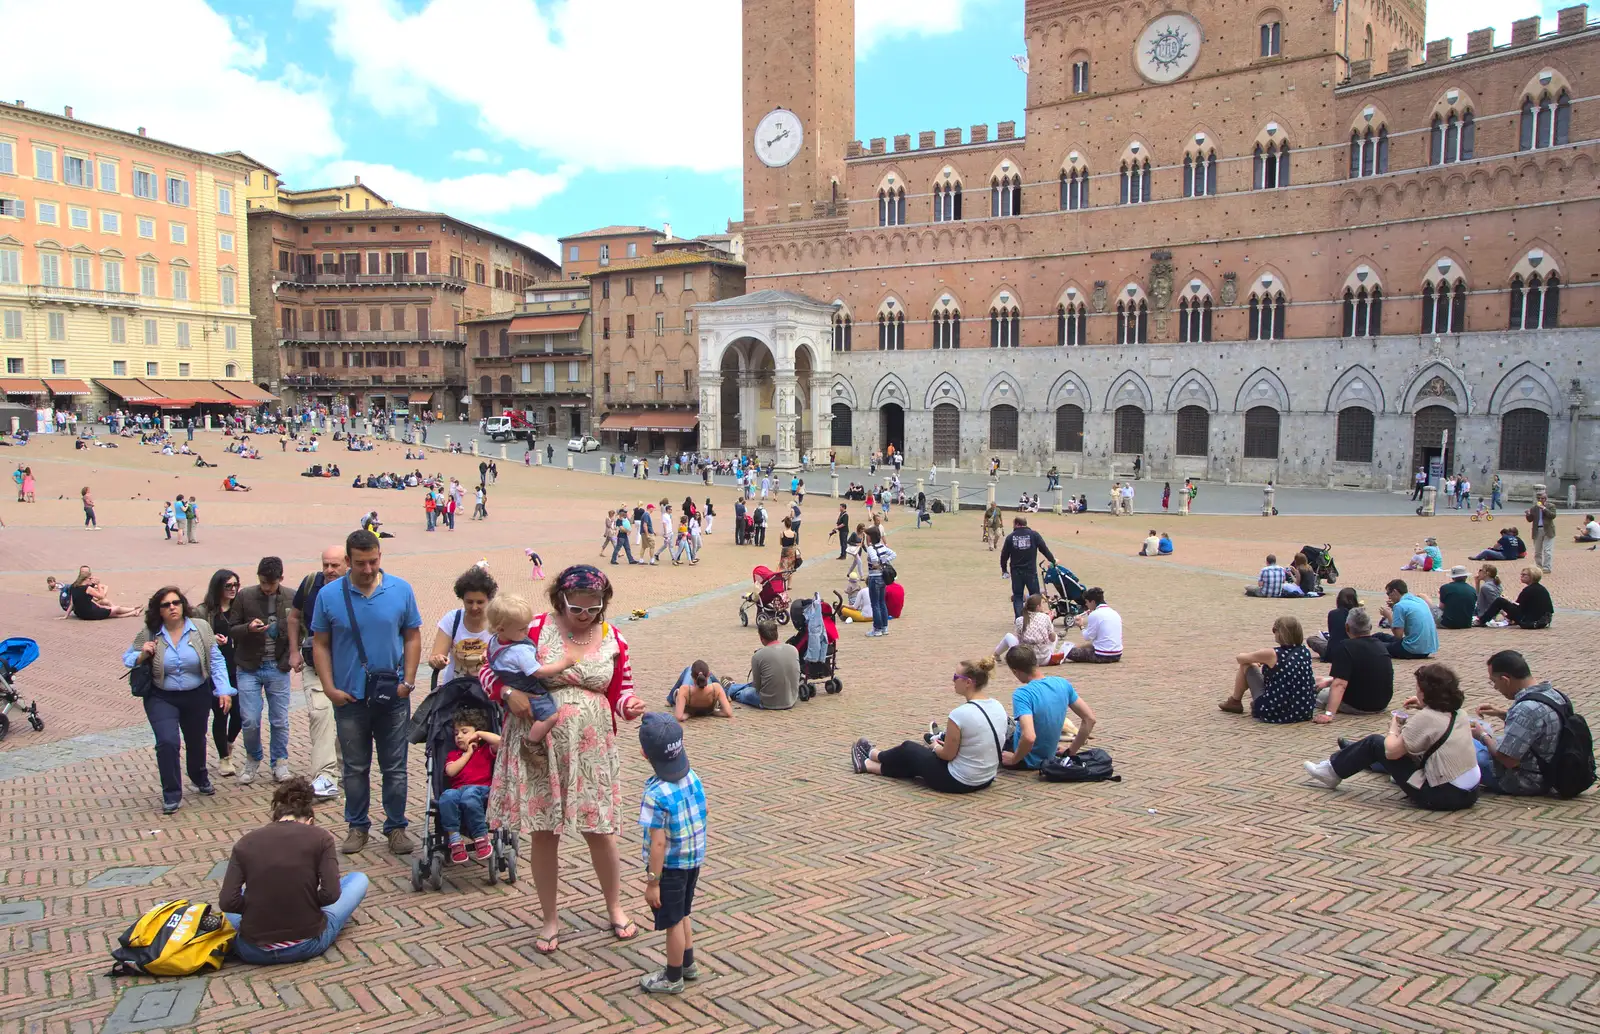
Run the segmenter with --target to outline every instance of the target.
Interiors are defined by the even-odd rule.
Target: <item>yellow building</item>
[[[13,402],[93,413],[138,405],[190,412],[197,406],[227,407],[272,399],[254,385],[248,285],[248,254],[242,192],[248,165],[209,153],[90,123],[17,105],[0,104],[0,354],[5,358],[4,394]]]
[[[251,166],[244,180],[244,196],[247,209],[264,209],[299,215],[362,211],[393,208],[393,203],[363,184],[359,175],[349,184],[302,190],[293,190],[286,187],[279,172],[243,152],[231,151],[221,155]]]

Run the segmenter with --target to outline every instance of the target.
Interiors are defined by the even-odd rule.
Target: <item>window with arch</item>
[[[1266,340],[1281,339],[1285,338],[1286,297],[1282,291],[1273,292],[1269,290],[1261,293],[1252,293],[1248,302],[1249,317],[1248,340]]]
[[[879,350],[904,350],[904,312],[885,312],[879,314],[878,321]]]
[[[230,363],[225,365],[224,370],[224,376],[228,378],[233,378],[237,377],[237,365]]]
[[[960,180],[952,180],[945,182],[935,182],[933,190],[933,221],[938,222],[956,221],[962,219],[962,191]]]
[[[990,411],[989,448],[993,450],[1015,451],[1018,447],[1018,411],[1014,406],[1007,404],[997,404]]]
[[[1120,173],[1120,203],[1127,204],[1147,202],[1151,200],[1151,164],[1148,158],[1143,159],[1133,158],[1122,163]]]
[[[1511,282],[1510,313],[1510,330],[1550,329],[1558,326],[1560,278],[1554,271],[1542,276],[1536,272],[1525,279],[1520,275],[1514,275]]]
[[[1254,177],[1253,184],[1255,189],[1273,189],[1289,186],[1289,145],[1285,142],[1271,142],[1264,145],[1258,143],[1254,150]]]
[[[834,316],[832,327],[832,350],[836,352],[848,352],[852,350],[852,321],[850,315],[841,313]]]
[[[1275,19],[1261,23],[1259,30],[1260,47],[1258,52],[1261,57],[1281,56],[1282,30],[1282,22]]]
[[[1117,344],[1148,343],[1148,309],[1146,301],[1142,298],[1135,299],[1131,298],[1117,303]]]
[[[1363,285],[1355,289],[1346,288],[1343,301],[1343,336],[1347,338],[1374,337],[1381,335],[1382,292],[1380,287],[1374,285],[1370,290]]]
[[[1057,332],[1058,346],[1081,346],[1087,343],[1086,324],[1087,320],[1086,305],[1080,301],[1074,304],[1060,303],[1057,309]]]
[[[488,395],[492,390],[492,379],[489,375],[480,376],[479,385],[479,395]]]
[[[991,215],[997,217],[1013,216],[1021,214],[1021,179],[1019,173],[999,175],[991,179]]]
[[[1373,59],[1374,37],[1372,26],[1369,24],[1365,27],[1363,51],[1363,58],[1369,61]]]
[[[1080,453],[1084,452],[1084,410],[1075,404],[1065,404],[1057,408],[1055,415],[1055,452]]]
[[[1218,189],[1217,180],[1217,162],[1214,149],[1186,153],[1184,160],[1184,198],[1216,195]]]
[[[1360,132],[1352,131],[1349,162],[1349,178],[1360,178],[1388,173],[1389,141],[1386,125],[1380,125],[1375,131],[1371,126]]]
[[[1255,406],[1246,411],[1244,423],[1244,458],[1277,459],[1279,454],[1280,415],[1278,409],[1268,406]]]
[[[499,330],[498,340],[499,356],[506,357],[510,355],[510,337],[508,329],[504,328]]]
[[[1530,94],[1525,96],[1521,107],[1520,150],[1540,149],[1568,144],[1570,134],[1570,99],[1568,91],[1563,87],[1554,96],[1547,90],[1542,91],[1537,98]]]
[[[1213,340],[1212,300],[1208,292],[1200,296],[1187,295],[1179,300],[1179,343],[1190,343],[1209,342]]]
[[[994,348],[1012,348],[1020,346],[1020,309],[1014,305],[1010,306],[1002,304],[990,310],[990,346]]]
[[[501,393],[508,394],[512,392],[513,388],[512,378],[508,375],[501,375],[499,379],[499,389]]]
[[[1080,210],[1089,207],[1088,196],[1089,174],[1086,168],[1076,165],[1068,169],[1064,169],[1060,174],[1060,210]]]
[[[1373,411],[1363,407],[1346,407],[1337,413],[1336,434],[1336,460],[1340,462],[1372,463],[1375,423]]]
[[[486,358],[490,356],[489,336],[487,328],[480,329],[478,337],[478,356],[481,358]]]
[[[1072,80],[1071,93],[1075,95],[1085,94],[1089,92],[1089,61],[1084,58],[1072,62],[1071,71]]]
[[[1144,453],[1145,435],[1145,412],[1138,405],[1130,405],[1119,406],[1114,415],[1114,452],[1121,454],[1140,454]]]
[[[1209,411],[1198,405],[1188,405],[1179,409],[1176,418],[1176,431],[1175,454],[1179,456],[1196,457],[1204,457],[1208,455],[1209,447]]]
[[[1520,408],[1509,411],[1502,416],[1499,455],[1499,466],[1507,471],[1544,472],[1546,467],[1550,432],[1550,417],[1542,411],[1529,408]]]
[[[879,226],[887,226],[904,225],[906,221],[906,195],[903,187],[888,187],[879,189],[878,197]]]
[[[1459,115],[1454,111],[1449,112],[1447,117],[1433,116],[1430,132],[1430,165],[1450,164],[1473,159],[1475,155],[1475,120],[1472,112],[1469,110]]]
[[[952,305],[946,305],[935,309],[932,315],[932,343],[934,349],[959,349],[961,345],[960,335],[961,331],[961,316],[958,308]]]
[[[836,448],[850,448],[853,443],[853,413],[849,405],[843,402],[834,402],[831,407],[830,445]]]
[[[1461,333],[1466,330],[1466,307],[1468,292],[1463,278],[1457,277],[1453,283],[1443,276],[1439,280],[1425,282],[1422,292],[1421,307],[1422,316],[1421,334],[1437,334]]]

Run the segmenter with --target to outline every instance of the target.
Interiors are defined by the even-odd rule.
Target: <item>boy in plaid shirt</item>
[[[646,901],[654,914],[655,930],[667,932],[667,967],[643,977],[640,984],[647,993],[682,994],[685,981],[696,981],[700,975],[694,960],[690,914],[699,873],[705,856],[707,808],[702,783],[689,766],[680,723],[670,714],[655,712],[643,715],[640,731],[641,752],[656,772],[646,783],[642,797],[640,824],[644,832],[642,852],[645,866]]]

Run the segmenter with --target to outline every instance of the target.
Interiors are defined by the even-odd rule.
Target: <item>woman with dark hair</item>
[[[1305,645],[1315,653],[1320,660],[1326,661],[1331,659],[1334,648],[1347,637],[1346,624],[1350,610],[1361,606],[1358,594],[1354,588],[1346,586],[1338,591],[1334,608],[1327,613],[1327,635],[1314,634],[1306,638]]]
[[[439,620],[428,663],[438,673],[437,684],[444,684],[461,675],[474,675],[482,664],[492,631],[488,626],[486,615],[488,605],[498,591],[497,582],[485,567],[475,564],[460,575],[454,583],[454,593],[462,605],[448,612]]]
[[[220,569],[212,575],[204,600],[194,610],[194,616],[204,621],[214,629],[231,627],[230,615],[241,584],[239,575],[232,570]],[[241,709],[225,705],[219,700],[213,706],[212,735],[219,759],[219,774],[233,777],[236,773],[231,757],[231,746],[240,734],[242,726]],[[238,685],[234,643],[225,634],[217,633],[216,640],[226,665],[228,683],[236,689]]]
[[[339,875],[334,836],[315,825],[312,786],[308,779],[297,775],[276,786],[273,796],[270,823],[242,836],[234,846],[223,882],[219,903],[238,933],[233,950],[236,957],[247,964],[266,965],[299,962],[322,955],[333,943],[366,894],[370,881],[360,872]]]
[[[163,794],[163,814],[173,814],[181,805],[183,787],[179,756],[181,736],[189,778],[203,796],[215,793],[206,764],[206,724],[213,694],[224,708],[231,708],[235,690],[227,681],[226,664],[209,623],[194,617],[185,595],[175,586],[165,586],[151,596],[144,620],[122,660],[127,669],[147,662],[151,667],[152,685],[142,702],[156,740],[156,753]]]
[[[1330,789],[1368,767],[1387,773],[1406,796],[1423,809],[1443,811],[1465,810],[1476,802],[1481,774],[1473,742],[1470,721],[1459,712],[1465,699],[1456,674],[1445,664],[1429,663],[1414,669],[1418,693],[1404,702],[1405,712],[1394,712],[1386,735],[1375,734],[1347,743],[1325,761],[1303,763],[1309,777]]]
[[[796,546],[798,542],[798,534],[795,530],[790,516],[786,515],[781,518],[780,545],[780,550],[787,550]]]
[[[529,694],[505,686],[486,664],[478,674],[487,693],[508,710],[488,807],[488,820],[530,832],[530,863],[542,910],[542,925],[535,947],[548,955],[559,949],[558,886],[558,838],[572,829],[585,836],[615,939],[631,940],[638,932],[622,906],[620,865],[616,837],[623,824],[620,760],[614,745],[618,718],[632,722],[645,712],[645,703],[635,695],[627,642],[605,618],[614,590],[604,575],[592,565],[577,565],[560,572],[548,590],[551,611],[533,618],[528,631],[541,665],[533,674],[547,686],[560,715],[541,746],[523,743],[533,721]]]

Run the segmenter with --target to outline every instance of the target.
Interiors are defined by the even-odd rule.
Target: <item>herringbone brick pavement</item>
[[[1179,551],[1167,561],[1134,557],[1148,518],[1040,517],[1033,523],[1086,582],[1104,585],[1128,624],[1125,663],[1066,671],[1101,718],[1095,741],[1115,755],[1123,783],[1062,787],[1007,773],[987,791],[958,799],[849,772],[847,749],[858,735],[893,744],[948,711],[951,664],[989,650],[1010,622],[996,557],[979,545],[976,516],[939,517],[933,530],[913,531],[898,511],[892,523],[909,610],[882,641],[846,625],[840,652],[845,692],[783,712],[691,721],[687,741],[711,803],[710,852],[697,909],[697,947],[708,977],[679,999],[641,996],[636,977],[661,961],[661,936],[614,942],[582,845],[562,849],[562,951],[536,955],[532,885],[485,887],[471,869],[454,871],[443,893],[412,894],[405,865],[375,845],[358,858],[374,889],[327,957],[279,970],[232,965],[206,980],[194,1030],[228,1032],[356,1030],[933,1031],[1600,1031],[1600,870],[1595,803],[1486,799],[1468,813],[1435,816],[1408,807],[1379,779],[1355,778],[1333,793],[1303,784],[1299,764],[1380,723],[1343,717],[1330,727],[1266,727],[1216,711],[1237,651],[1266,644],[1279,612],[1320,628],[1329,601],[1256,601],[1239,596],[1266,553],[1334,539],[1344,583],[1376,595],[1426,526],[1454,563],[1487,535],[1463,519],[1165,518]],[[663,496],[662,486],[504,465],[487,522],[426,535],[416,492],[369,493],[292,476],[306,458],[271,456],[239,474],[258,491],[224,498],[188,469],[135,449],[74,453],[29,446],[43,502],[28,508],[6,501],[0,551],[0,632],[39,637],[46,657],[18,681],[41,700],[47,731],[13,730],[0,755],[37,766],[0,782],[0,906],[42,900],[44,917],[0,924],[0,1032],[96,1032],[131,987],[103,976],[116,934],[149,903],[178,894],[215,899],[210,873],[239,835],[263,820],[271,785],[230,785],[163,820],[150,752],[114,738],[143,719],[117,676],[132,622],[60,622],[41,582],[87,560],[128,601],[170,581],[196,590],[223,563],[248,576],[260,553],[282,554],[293,577],[375,505],[391,522],[385,569],[415,582],[428,626],[447,609],[453,576],[483,556],[508,588],[529,591],[522,547],[537,547],[551,572],[598,549],[597,508]],[[723,522],[698,568],[617,568],[618,614],[652,607],[649,621],[626,622],[642,692],[659,707],[670,678],[697,656],[726,677],[742,677],[755,634],[738,626],[735,587],[763,554],[730,546],[728,491],[717,491]],[[1595,556],[1568,544],[1547,583],[1564,612],[1551,630],[1445,632],[1441,657],[1461,670],[1472,703],[1490,699],[1481,662],[1495,648],[1514,645],[1594,715]],[[164,492],[201,490],[201,544],[170,547],[154,526],[149,498],[159,477]],[[824,539],[832,503],[811,497],[800,589],[832,590],[843,572]],[[89,880],[116,866],[168,866],[149,887],[89,889]],[[92,478],[105,532],[77,531],[76,484]],[[643,918],[634,830],[622,842],[629,910]],[[647,774],[627,732],[622,755],[630,804]],[[353,457],[346,472],[401,465],[398,451]],[[292,764],[306,763],[304,713],[291,723]],[[412,753],[412,818],[421,815],[421,754]],[[442,457],[428,466],[475,476],[474,459]],[[1440,576],[1409,574],[1413,587],[1431,592]],[[342,832],[337,805],[321,821]]]

